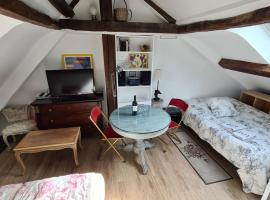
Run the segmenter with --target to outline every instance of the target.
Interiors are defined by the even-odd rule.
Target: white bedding
[[[208,98],[200,98],[198,99],[192,99],[188,101],[189,108],[185,117],[184,122],[187,126],[191,127],[199,136],[202,139],[206,141],[217,151],[239,169],[237,171],[243,183],[243,190],[248,193],[250,192],[261,195],[263,193],[270,175],[270,115],[262,112],[252,107],[242,103],[234,99],[227,98],[235,107],[239,114],[235,116],[218,118],[213,115],[207,104]]]

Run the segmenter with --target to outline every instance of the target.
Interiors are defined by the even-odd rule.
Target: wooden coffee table
[[[70,148],[73,150],[75,163],[77,167],[79,165],[77,153],[77,143],[79,142],[80,148],[81,146],[81,136],[80,127],[74,127],[70,128],[56,129],[46,130],[30,131],[19,143],[14,149],[16,159],[21,165],[23,170],[23,174],[24,174],[26,169],[20,154],[29,153],[36,153],[45,151],[56,150],[60,150],[68,148]]]

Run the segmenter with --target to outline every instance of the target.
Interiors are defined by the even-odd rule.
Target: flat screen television
[[[49,87],[50,93],[52,97],[62,97],[80,95],[85,95],[92,94],[94,91],[94,78],[93,69],[77,69],[75,70],[47,70],[46,73]]]

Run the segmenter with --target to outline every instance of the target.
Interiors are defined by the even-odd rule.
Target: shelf
[[[133,71],[151,71],[151,69],[147,68],[130,68],[128,69],[123,69],[123,71],[128,71],[126,72]]]
[[[137,53],[148,54],[152,54],[152,52],[148,52],[134,51],[116,51],[116,53],[121,53],[126,54]]]
[[[127,86],[118,86],[118,88],[130,88],[128,89],[133,88],[151,88],[151,85],[141,85],[135,86],[131,86],[125,85]]]

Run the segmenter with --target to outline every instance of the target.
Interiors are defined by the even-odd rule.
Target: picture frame
[[[94,63],[93,54],[63,54],[62,57],[62,65],[64,69],[89,69],[89,68],[93,69],[94,67]]]
[[[130,54],[129,55],[129,67],[132,68],[148,68],[148,54],[146,53],[132,53]]]

